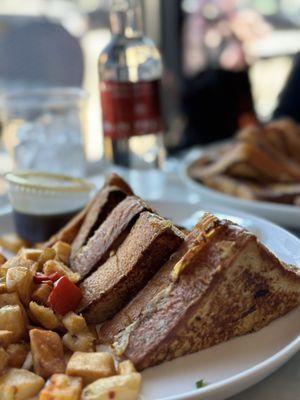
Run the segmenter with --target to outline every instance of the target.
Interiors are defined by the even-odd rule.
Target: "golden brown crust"
[[[233,337],[257,330],[292,309],[300,303],[300,274],[283,264],[249,233],[229,222],[217,222],[213,217],[210,224],[204,219],[206,227],[202,229],[202,235],[190,243],[188,262],[180,272],[178,280],[170,279],[178,258],[171,262],[158,273],[129,305],[100,330],[100,338],[106,342],[114,342],[114,347],[118,354],[131,360],[139,370],[185,354],[197,351]],[[114,339],[108,332],[109,327],[114,333]],[[163,277],[161,285],[158,276]],[[143,291],[145,296],[143,301]]]
[[[80,227],[79,231],[72,243],[71,259],[70,259],[72,268],[73,267],[74,261],[79,250],[86,244],[89,239],[108,216],[115,207],[126,198],[127,194],[122,190],[117,187],[111,186],[107,186],[99,192],[94,198],[93,203],[87,213],[83,222]]]
[[[148,212],[143,212],[124,241],[117,250],[115,255],[112,256],[81,284],[83,298],[80,308],[88,322],[95,323],[101,322],[110,317],[126,304],[148,281],[170,256],[183,240],[183,234],[178,230],[168,221]]]
[[[142,211],[151,210],[149,206],[141,199],[135,196],[128,196],[114,208],[102,224],[98,227],[85,245],[81,247],[71,260],[71,265],[72,269],[80,274],[83,279],[86,276],[97,267],[95,266],[102,264],[108,257],[110,252],[116,249],[122,242],[125,238],[126,233],[131,227]]]

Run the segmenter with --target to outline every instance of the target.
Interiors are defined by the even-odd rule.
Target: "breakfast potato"
[[[42,252],[42,250],[41,249],[27,248],[25,249],[21,249],[20,253],[18,254],[23,258],[36,262],[40,259]]]
[[[0,254],[0,266],[2,266],[7,260],[5,256],[1,253]]]
[[[21,368],[23,365],[30,350],[30,347],[28,343],[13,343],[8,346],[6,350],[9,357],[8,364],[11,367],[17,368]]]
[[[31,296],[32,300],[40,304],[45,305],[47,304],[47,301],[50,294],[52,290],[53,287],[54,286],[47,283],[43,283],[36,285],[35,289],[32,294]]]
[[[49,378],[52,374],[65,372],[65,366],[64,353],[62,343],[60,338],[58,334],[52,331],[47,331],[39,329],[32,329],[29,334],[30,338],[31,350],[33,358],[34,370],[37,374],[45,378]]]
[[[82,382],[81,378],[76,377],[72,377],[64,374],[54,374],[46,384],[45,388],[41,391],[39,396],[39,400],[80,400],[81,393],[82,389]]]
[[[96,339],[94,335],[89,331],[83,331],[85,332],[74,333],[68,332],[63,336],[62,340],[65,347],[66,347],[73,352],[79,351],[86,352],[93,352],[95,349],[95,345]]]
[[[38,394],[38,393],[42,388],[44,384],[44,379],[37,375],[29,371],[22,369],[18,369],[12,368],[7,370],[0,378],[0,386],[1,400],[26,400],[31,398]]]
[[[32,315],[37,322],[43,327],[47,329],[51,330],[59,328],[62,325],[52,309],[45,307],[42,305],[40,305],[33,301],[32,300],[29,304],[29,309]]]
[[[8,330],[13,332],[13,339],[17,341],[17,340],[21,339],[25,336],[26,330],[26,324],[22,310],[19,305],[7,305],[0,308],[0,330]]]
[[[56,256],[56,251],[52,248],[44,248],[38,260],[39,268],[42,269],[44,264],[48,261],[50,260],[54,260]]]
[[[113,357],[110,353],[98,352],[93,353],[75,352],[71,357],[67,365],[66,372],[69,375],[73,376],[82,377],[84,385],[88,384],[100,378],[112,376],[112,375],[116,374]]]
[[[14,335],[13,331],[7,330],[0,330],[0,346],[4,347],[5,349],[14,339]]]
[[[7,365],[9,357],[7,353],[2,346],[1,348],[0,346],[0,372],[1,374]],[[1,395],[0,393],[0,397],[1,399]]]
[[[0,247],[1,247],[15,254],[18,253],[19,250],[24,247],[29,247],[29,244],[18,236],[18,235],[14,233],[11,233],[3,235],[0,238]]]
[[[129,374],[135,372],[137,372],[133,363],[129,360],[125,360],[125,361],[119,363],[118,370],[119,374],[124,375]]]
[[[64,264],[69,265],[70,256],[71,252],[71,248],[70,244],[66,243],[67,242],[57,241],[52,247],[56,252],[56,256],[58,260],[63,262]]]
[[[84,318],[84,317],[73,312],[69,312],[63,317],[62,322],[66,329],[71,333],[78,333],[89,330],[88,329],[85,319]]]
[[[17,267],[9,268],[6,275],[6,284],[8,291],[14,291],[18,293],[20,299],[24,304],[28,304],[30,300],[32,290],[33,280],[33,274],[29,268],[23,267]]]
[[[72,271],[71,269],[61,262],[56,260],[49,260],[44,264],[43,271],[46,275],[50,275],[56,272],[57,272],[68,277],[73,283],[77,283],[80,279],[80,275],[77,273]]]
[[[137,400],[141,385],[141,376],[138,372],[125,375],[119,375],[106,378],[99,379],[89,385],[83,390],[82,395],[82,400],[108,400],[112,399],[117,400]]]

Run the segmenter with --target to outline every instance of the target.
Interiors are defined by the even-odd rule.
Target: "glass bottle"
[[[153,41],[145,36],[142,29],[141,5],[139,0],[113,0],[110,16],[112,39],[100,54],[98,64],[104,136],[104,158],[114,164],[132,168],[141,169],[161,167],[164,157],[164,151],[159,91],[162,73],[162,64],[160,54]]]

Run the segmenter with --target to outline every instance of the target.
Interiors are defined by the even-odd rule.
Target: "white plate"
[[[261,216],[281,225],[292,228],[300,228],[300,208],[292,205],[283,204],[261,201],[247,200],[225,194],[210,188],[192,179],[187,172],[189,165],[208,150],[196,150],[190,152],[184,160],[181,173],[183,181],[192,189],[199,193],[202,197],[202,204],[208,203],[245,211],[256,215]],[[219,147],[219,145],[206,147],[210,150]]]
[[[184,400],[195,399],[218,400],[227,398],[253,385],[273,372],[293,356],[300,348],[300,307],[283,317],[277,320],[258,332],[240,337],[191,355],[186,356],[147,370],[143,372],[143,383],[141,400]],[[207,208],[221,218],[231,219],[245,227],[257,235],[266,246],[285,262],[292,263],[300,267],[300,240],[283,229],[269,222],[257,217],[253,217],[243,213],[219,208]],[[170,218],[176,223],[192,226],[203,212],[197,205],[179,202],[151,201],[151,205],[163,215]],[[0,215],[0,235],[13,230],[11,214]],[[195,382],[202,379],[208,384],[204,388],[195,390]]]

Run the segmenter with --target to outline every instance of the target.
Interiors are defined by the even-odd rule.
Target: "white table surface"
[[[161,172],[155,171],[147,172],[129,171],[114,168],[114,170],[124,177],[132,187],[137,195],[149,200],[166,199],[174,201],[180,201],[184,200],[193,203],[199,203],[199,206],[205,208],[205,204],[201,202],[200,194],[194,192],[184,184],[180,177],[180,172],[176,165],[169,164],[168,168],[168,172]],[[294,358],[272,375],[253,387],[231,398],[231,400],[300,400],[300,352]],[[98,187],[104,182],[104,172],[100,164],[93,168],[94,172],[103,174],[91,177],[92,182]],[[0,206],[5,205],[7,201],[4,197],[0,198]]]

